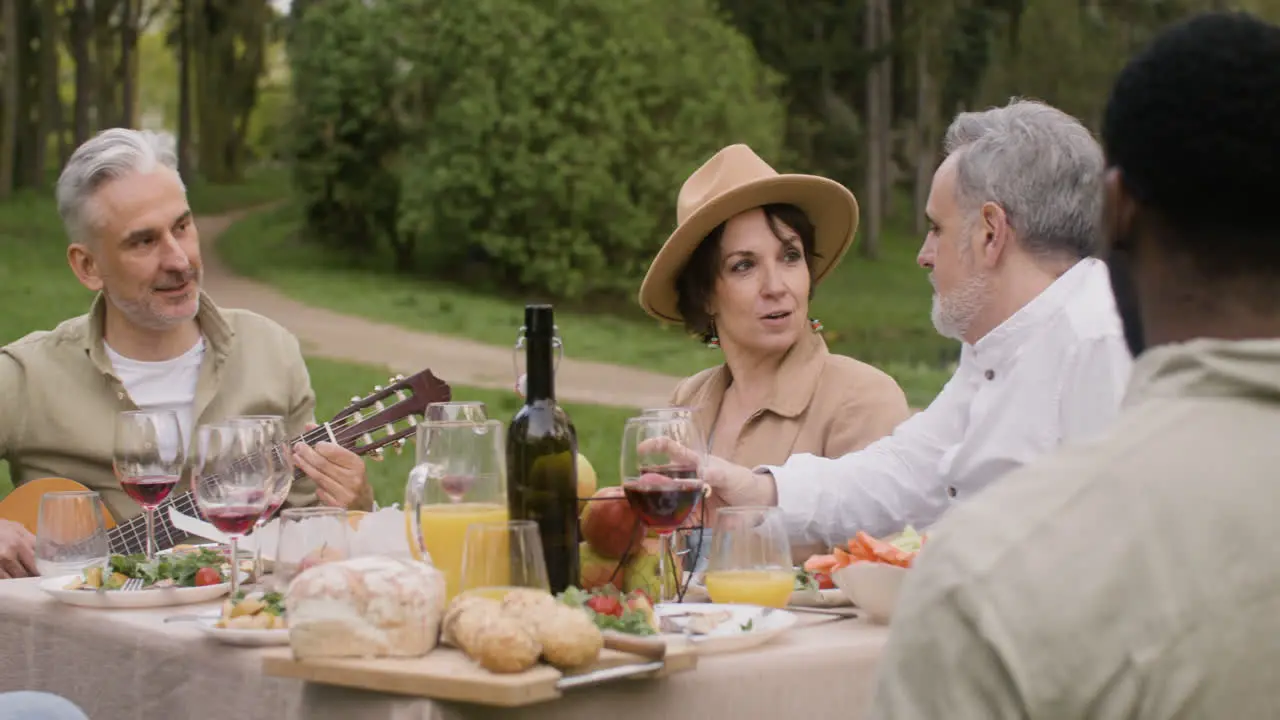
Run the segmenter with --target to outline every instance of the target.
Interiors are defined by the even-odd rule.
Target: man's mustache
[[[198,280],[200,275],[199,270],[194,267],[183,273],[170,273],[166,274],[165,279],[161,284],[155,286],[155,290],[173,290],[181,287],[189,282],[194,282]]]

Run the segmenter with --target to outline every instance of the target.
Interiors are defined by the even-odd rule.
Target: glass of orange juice
[[[717,513],[712,534],[712,544],[704,582],[712,602],[745,604],[779,608],[786,606],[794,587],[795,572],[792,566],[790,545],[780,510],[775,507],[742,507],[721,508]]]
[[[417,429],[417,463],[406,486],[406,515],[410,525],[410,548],[416,558],[429,560],[446,577],[446,600],[450,600],[459,592],[462,574],[463,552],[467,529],[472,524],[505,523],[509,518],[506,488],[504,430],[501,421],[463,419],[422,422]]]
[[[511,590],[517,588],[532,588],[549,591],[549,582],[537,522],[529,520],[518,520],[499,523],[476,523],[467,527],[463,552],[460,591],[464,594],[476,594],[500,600]]]

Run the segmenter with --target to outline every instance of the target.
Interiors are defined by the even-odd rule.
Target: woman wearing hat
[[[852,244],[859,216],[855,198],[844,186],[823,177],[779,174],[745,145],[733,145],[720,151],[686,180],[678,196],[678,225],[651,264],[640,291],[640,303],[649,314],[663,320],[680,322],[722,353],[724,362],[678,383],[671,404],[690,407],[712,454],[746,467],[782,462],[800,452],[835,458],[861,448],[888,434],[910,414],[905,395],[895,380],[882,371],[849,357],[829,353],[817,323],[809,318],[809,302],[816,284],[831,271]]]

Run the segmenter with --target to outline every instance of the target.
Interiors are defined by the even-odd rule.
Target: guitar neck
[[[182,514],[195,518],[202,518],[192,491],[185,491],[168,498],[157,507],[155,513],[155,547],[156,551],[171,549],[185,536],[185,532],[174,527],[168,511],[172,507]],[[108,531],[108,542],[111,553],[124,555],[146,553],[146,518],[144,512]],[[319,441],[304,434],[289,441],[288,447],[292,447],[301,441],[311,445]],[[305,477],[305,473],[294,466],[293,477],[295,481]]]

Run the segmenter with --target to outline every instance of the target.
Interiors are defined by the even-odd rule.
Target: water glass
[[[717,514],[712,535],[712,545],[704,584],[713,602],[722,603],[738,603],[781,608],[787,604],[794,587],[795,577],[788,537],[781,511],[775,507],[740,506],[723,508]]]
[[[110,553],[101,498],[97,492],[91,491],[47,492],[40,498],[35,541],[35,555],[37,570],[41,576],[51,577],[78,573],[87,567],[104,565]]]
[[[500,600],[513,588],[532,588],[549,591],[549,581],[537,523],[530,520],[490,523],[473,523],[467,527],[462,552],[462,564],[460,590],[462,594],[477,594]]]
[[[343,508],[325,507],[309,507],[305,508],[291,508],[281,511],[275,562],[275,576],[280,590],[285,589],[297,575],[309,568],[324,563],[348,559],[351,555],[349,529],[346,512]]]

